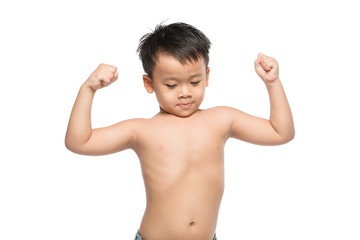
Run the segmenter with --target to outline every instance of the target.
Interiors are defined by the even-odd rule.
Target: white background
[[[280,75],[293,111],[296,128],[296,138],[288,144],[274,147],[257,146],[235,140],[228,140],[225,157],[226,185],[216,230],[219,240],[239,239],[250,240],[274,239],[279,240],[360,239],[360,214],[359,93],[359,29],[360,15],[354,1],[265,1],[185,1],[34,1],[4,1],[0,3],[1,42],[0,47],[0,102],[1,106],[0,131],[0,239],[60,239],[95,239],[119,240],[133,239],[140,223],[145,206],[145,195],[139,163],[135,154],[130,151],[99,157],[79,156],[65,149],[64,138],[71,109],[80,86],[101,62],[116,65],[120,73],[118,82],[96,93],[93,108],[93,127],[106,126],[128,118],[153,116],[159,110],[155,96],[147,94],[142,85],[142,67],[136,51],[139,39],[161,22],[171,23],[180,21],[192,24],[204,32],[213,43],[210,55],[210,82],[202,108],[223,105],[231,106],[261,117],[269,117],[269,106],[266,88],[253,69],[253,62],[259,52],[275,57],[280,64]]]

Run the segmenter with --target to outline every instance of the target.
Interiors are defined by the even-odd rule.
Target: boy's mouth
[[[178,104],[178,106],[185,109],[190,107],[192,104],[193,103],[186,103],[184,104]]]

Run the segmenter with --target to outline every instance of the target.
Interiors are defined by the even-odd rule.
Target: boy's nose
[[[181,98],[186,98],[191,97],[191,94],[188,88],[189,87],[183,86],[180,91],[178,95],[179,100]]]

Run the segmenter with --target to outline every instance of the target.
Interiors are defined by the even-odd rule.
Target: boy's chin
[[[178,117],[185,118],[189,117],[195,112],[197,111],[193,111],[193,112],[179,113],[174,113],[173,115],[177,116]]]
[[[175,111],[169,110],[167,111],[161,108],[161,110],[162,112],[170,114],[178,117],[185,118],[190,116],[198,110],[198,109],[186,111]]]

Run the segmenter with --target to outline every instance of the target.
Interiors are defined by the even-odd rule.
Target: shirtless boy
[[[117,67],[101,63],[97,68],[81,86],[71,114],[65,141],[66,147],[75,153],[87,155],[105,155],[128,149],[134,150],[139,158],[146,191],[147,205],[136,239],[153,240],[207,240],[216,239],[215,232],[219,208],[224,188],[224,146],[228,138],[234,138],[260,145],[275,145],[287,143],[294,138],[294,127],[291,111],[279,77],[278,62],[274,59],[260,53],[254,63],[256,72],[266,85],[270,100],[271,111],[269,120],[249,115],[239,110],[229,107],[217,107],[199,110],[209,79],[208,54],[211,43],[203,33],[191,26],[183,23],[175,23],[167,26],[161,25],[153,32],[144,36],[141,40],[138,51],[146,74],[142,76],[147,93],[155,93],[160,107],[160,112],[148,120],[142,118],[126,120],[108,127],[92,129],[91,122],[91,106],[96,91],[114,82],[118,77]]]

